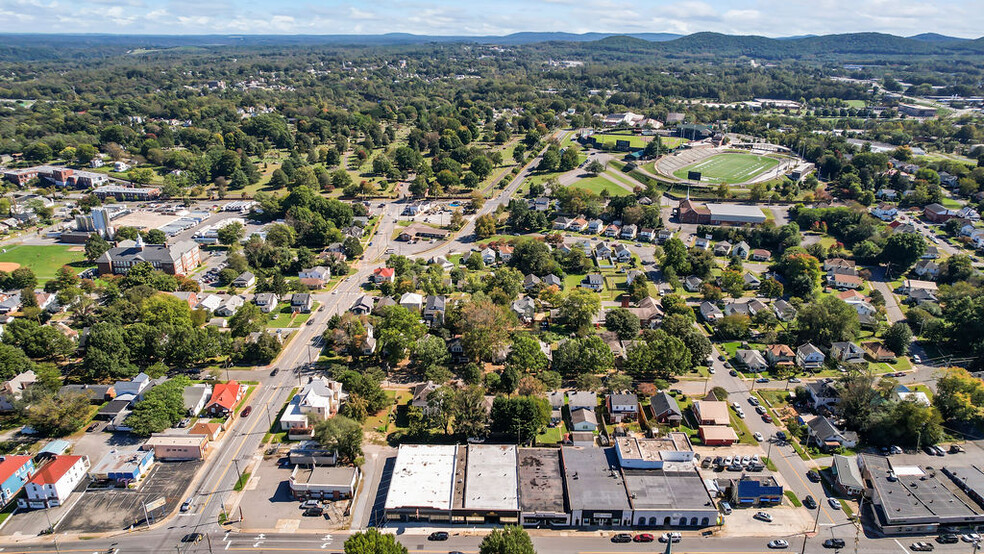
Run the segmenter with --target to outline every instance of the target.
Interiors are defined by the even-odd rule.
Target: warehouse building
[[[748,205],[718,204],[707,204],[706,206],[710,213],[709,222],[712,225],[732,225],[761,224],[765,222],[766,218],[761,209],[756,206]]]
[[[519,524],[519,507],[517,473],[517,448],[512,445],[491,445],[474,444],[457,447],[452,514],[452,523],[479,524],[488,523]]]

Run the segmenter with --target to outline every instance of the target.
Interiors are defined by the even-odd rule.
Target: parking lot
[[[200,467],[201,461],[156,462],[150,473],[137,490],[130,490],[117,488],[100,490],[87,490],[75,504],[55,529],[59,532],[94,533],[120,530],[145,523],[144,504],[164,497],[166,503],[162,508],[155,510],[151,517],[162,517],[178,507],[184,500],[183,495],[192,477]]]
[[[347,528],[350,520],[342,514],[349,501],[325,504],[324,508],[330,519],[312,516],[304,517],[301,502],[292,498],[288,482],[291,472],[291,465],[280,465],[281,458],[272,457],[253,464],[251,478],[243,493],[240,503],[244,520],[241,528],[256,530],[275,530],[283,532],[292,532],[298,530],[330,530]]]

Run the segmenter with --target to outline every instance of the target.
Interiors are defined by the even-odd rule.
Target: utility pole
[[[234,458],[233,458],[232,462],[233,461],[237,474],[237,484],[241,481],[242,477],[238,464],[238,459]]]

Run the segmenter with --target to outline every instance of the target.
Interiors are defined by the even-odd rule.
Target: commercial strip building
[[[525,526],[678,527],[694,528],[718,524],[717,509],[694,464],[694,454],[686,436],[680,432],[658,439],[620,438],[612,448],[566,446],[560,449],[544,448],[519,448],[509,445],[400,445],[385,504],[385,514],[389,521],[425,521],[458,524],[519,523]]]
[[[859,454],[858,463],[867,488],[866,495],[871,501],[875,515],[874,522],[879,531],[887,535],[935,533],[946,527],[973,527],[984,525],[984,479],[983,464],[975,465],[962,460],[960,466],[949,464],[938,458],[904,457],[892,457],[870,454]]]
[[[297,499],[324,499],[339,500],[353,498],[360,475],[358,468],[354,467],[329,467],[313,465],[308,467],[295,466],[289,479],[289,486],[293,497]]]

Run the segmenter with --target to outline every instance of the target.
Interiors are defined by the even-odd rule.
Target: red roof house
[[[373,275],[373,279],[375,283],[389,282],[393,282],[395,278],[395,268],[383,267],[374,270]]]
[[[26,486],[27,504],[32,508],[41,508],[61,505],[84,478],[89,467],[88,457],[82,456],[74,456],[58,455],[39,469],[28,482]]]
[[[233,380],[226,383],[221,383],[214,386],[212,395],[206,407],[206,411],[211,414],[219,414],[226,415],[232,412],[246,390],[237,381]]]

